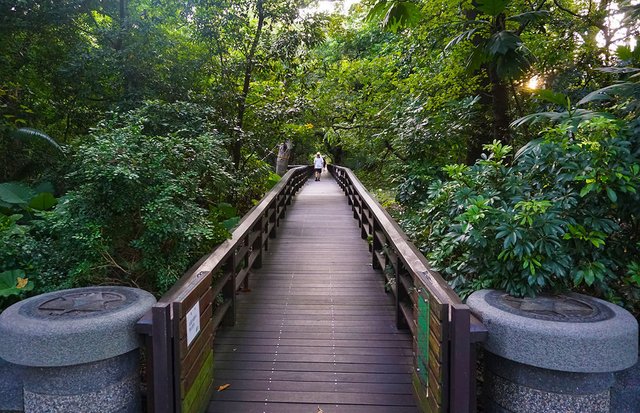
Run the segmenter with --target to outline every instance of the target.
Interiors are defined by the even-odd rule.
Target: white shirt
[[[317,169],[322,169],[324,165],[324,161],[322,157],[315,157],[314,160],[314,168]]]

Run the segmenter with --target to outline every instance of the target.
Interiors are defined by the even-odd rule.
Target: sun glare
[[[541,81],[540,77],[537,75],[532,76],[527,83],[527,88],[531,90],[535,90],[535,89],[539,88]]]
[[[301,10],[305,14],[328,13],[337,12],[346,15],[349,11],[352,5],[359,2],[361,0],[318,0],[315,5]]]

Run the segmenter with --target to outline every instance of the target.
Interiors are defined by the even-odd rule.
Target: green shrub
[[[76,250],[86,243],[99,252],[100,260],[90,271],[81,271],[91,282],[97,265],[103,275],[108,277],[114,272],[129,277],[136,283],[148,285],[150,280],[155,289],[162,291],[170,287],[190,264],[228,236],[228,230],[209,213],[209,208],[222,200],[231,180],[223,140],[213,132],[187,137],[180,133],[174,133],[164,136],[148,136],[143,134],[140,126],[135,124],[112,130],[102,129],[91,142],[81,145],[76,155],[78,168],[70,174],[73,190],[68,193],[58,214],[52,215],[54,226],[61,233],[52,233],[53,238],[60,239],[68,228],[78,228],[71,238],[79,238]]]
[[[640,249],[640,200],[636,190],[640,181],[640,164],[635,137],[621,132],[618,122],[603,118],[595,118],[581,124],[575,132],[563,125],[545,131],[540,139],[531,142],[516,154],[511,165],[506,161],[512,149],[497,142],[484,148],[490,152],[473,166],[451,165],[445,168],[448,178],[431,182],[426,198],[403,223],[412,238],[416,240],[429,259],[463,295],[482,288],[500,288],[515,296],[528,296],[571,289],[587,289],[605,296],[614,301],[637,302],[639,284],[637,257]]]
[[[233,182],[224,137],[218,134],[203,111],[190,104],[163,104],[151,102],[136,110],[116,115],[100,124],[90,137],[75,149],[65,183],[70,190],[57,199],[58,204],[50,211],[30,211],[29,219],[3,214],[0,241],[9,247],[0,250],[0,271],[20,268],[30,274],[37,292],[94,284],[131,284],[160,293],[167,290],[193,262],[229,236],[230,215],[219,208]],[[11,190],[24,189],[18,184],[2,186],[6,198]],[[173,118],[166,121],[161,118],[171,112]],[[52,200],[43,198],[41,203],[51,204]]]

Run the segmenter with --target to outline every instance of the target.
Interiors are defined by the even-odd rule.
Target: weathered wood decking
[[[276,239],[272,239],[260,270],[253,271],[251,277],[251,291],[240,293],[236,326],[219,330],[215,342],[215,389],[224,384],[230,385],[225,391],[214,392],[208,413],[317,413],[319,407],[325,413],[417,413],[411,385],[412,353],[411,335],[395,328],[393,295],[385,294],[383,277],[371,267],[371,256],[343,193],[330,176],[324,176],[322,181],[316,183],[312,177],[296,197],[280,227]]]

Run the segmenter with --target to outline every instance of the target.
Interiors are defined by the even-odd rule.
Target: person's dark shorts
[[[320,173],[322,172],[322,168],[315,168],[315,172]]]

